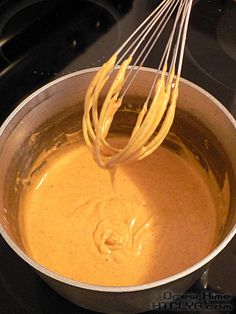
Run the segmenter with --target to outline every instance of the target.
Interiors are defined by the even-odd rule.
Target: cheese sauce
[[[74,144],[64,148],[60,148],[57,153],[47,157],[47,162],[37,170],[26,187],[20,202],[19,221],[21,234],[26,252],[37,262],[60,275],[87,283],[112,286],[124,286],[144,284],[173,275],[189,267],[200,260],[209,253],[215,243],[217,226],[215,202],[204,174],[192,163],[164,146],[162,146],[152,154],[141,161],[120,167],[116,170],[115,180],[111,180],[109,171],[102,169],[97,165],[85,144]]]

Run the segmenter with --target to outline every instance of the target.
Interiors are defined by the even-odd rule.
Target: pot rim
[[[141,285],[125,286],[113,287],[115,286],[104,286],[85,283],[67,278],[47,269],[35,261],[20,249],[9,236],[0,222],[0,233],[9,246],[13,249],[18,256],[19,256],[33,268],[39,272],[53,279],[68,285],[75,287],[98,292],[126,293],[146,290],[165,285],[187,276],[203,267],[207,264],[222,251],[234,236],[236,233],[236,223],[222,242],[209,254],[201,260],[190,267],[176,274],[163,279]],[[48,88],[60,82],[70,78],[76,76],[97,71],[100,67],[95,67],[93,68],[85,69],[70,73],[52,81],[41,87],[31,94],[18,105],[6,119],[0,128],[0,136],[3,134],[5,129],[11,121],[14,116],[32,99]],[[202,88],[195,84],[183,78],[179,78],[181,82],[196,90],[208,97],[225,115],[236,130],[236,121],[229,111],[213,96]],[[140,71],[145,71],[155,73],[157,70],[153,68],[141,67]]]

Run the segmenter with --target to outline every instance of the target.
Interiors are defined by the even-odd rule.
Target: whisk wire
[[[125,89],[124,90],[121,97],[123,98],[129,88],[132,84],[136,77],[140,69],[143,65],[154,46],[162,33],[165,27],[169,21],[180,1],[180,3],[171,34],[168,41],[164,52],[160,62],[158,68],[157,74],[152,85],[149,93],[147,98],[148,102],[153,92],[154,87],[159,75],[159,72],[164,65],[167,64],[170,57],[170,53],[173,43],[174,37],[179,20],[182,13],[181,25],[180,23],[177,42],[173,50],[173,55],[171,63],[169,69],[167,77],[167,82],[168,84],[170,73],[175,67],[177,57],[179,48],[180,40],[182,34],[183,24],[186,14],[187,4],[189,4],[189,0],[177,0],[172,2],[173,6],[169,6],[162,18],[160,22],[142,50],[134,63],[129,70],[129,71],[124,82]],[[145,29],[146,33],[145,37],[151,30],[153,26],[153,22],[150,28],[150,23]],[[144,37],[143,37],[131,55],[135,53],[145,38]],[[159,19],[159,15],[157,20],[155,15],[154,20],[154,26]],[[125,85],[126,81],[127,82],[131,75],[133,75],[126,86]],[[178,75],[181,71],[181,67],[178,67]],[[141,63],[139,62],[142,57]],[[182,14],[183,10],[185,12]],[[148,32],[147,27],[149,27]],[[154,36],[156,38],[153,40]],[[134,69],[135,73],[133,74]],[[161,8],[164,9],[165,7]]]
[[[178,4],[179,0],[176,0],[175,4],[170,12],[168,10],[166,13],[163,17],[160,23],[149,39],[139,55],[137,59],[131,67],[127,76],[124,83],[128,80],[134,69],[136,68],[136,70],[128,84],[122,94],[122,98],[124,96],[128,89],[131,85],[135,78],[138,73],[138,72],[143,65],[154,46],[162,33],[162,32],[165,27]],[[142,58],[140,64],[136,67],[141,58]],[[164,24],[162,26],[161,24],[164,20]],[[165,16],[169,13],[170,13],[168,17]],[[153,40],[154,36],[156,38]],[[172,7],[168,8],[171,9],[171,8]]]
[[[162,1],[156,9],[154,9],[152,13],[140,24],[137,28],[125,41],[118,49],[115,53],[117,55],[124,49],[131,40],[142,28],[153,16],[154,15],[160,10],[161,13],[162,11],[162,7],[166,8],[168,5],[172,0],[164,0],[166,1]],[[155,15],[154,18],[152,19],[155,19]]]
[[[169,38],[166,48],[166,50],[163,55],[163,57],[162,61],[165,57],[165,61],[160,62],[159,71],[161,68],[164,64],[168,64],[170,56],[171,48],[173,44],[174,38],[176,31],[177,26],[182,13],[184,8],[185,1],[182,0],[177,13],[170,37]],[[174,47],[173,52],[173,56],[170,68],[171,69],[175,66],[178,49],[178,43],[181,32],[181,24],[179,27],[178,39],[176,44]]]
[[[148,35],[154,27],[155,26],[156,26],[156,30],[154,31],[155,35],[159,30],[158,38],[159,37],[163,30],[165,26],[169,20],[171,16],[170,12],[172,13],[173,11],[172,6],[175,8],[180,0],[176,0],[175,2],[170,3],[169,7],[168,5],[166,11],[167,12],[163,12],[159,13],[159,11],[157,15],[154,19],[153,23],[147,28],[147,32],[141,37],[141,39],[131,54],[133,56],[141,45],[145,40]],[[169,13],[169,17],[168,15]]]
[[[177,71],[177,75],[180,75],[181,73],[183,61],[184,52],[186,39],[188,26],[189,22],[190,14],[193,1],[194,0],[191,0],[186,2],[185,14],[183,14],[187,16],[186,17],[184,23],[183,33],[182,37],[182,41],[180,49],[179,63]]]
[[[159,76],[159,73],[164,64],[168,64],[170,53],[173,42],[176,29],[180,16],[184,6],[183,0],[182,0],[177,13],[176,16],[172,31],[166,46],[162,57],[159,64],[157,72],[154,79],[149,93],[147,98],[148,102],[152,94],[157,81]],[[170,67],[170,71],[169,69],[167,84],[168,84],[170,74],[175,65],[176,57],[177,56],[175,56],[172,61]],[[177,48],[175,45],[173,54],[177,54]]]
[[[98,72],[89,87],[85,101],[85,110],[83,122],[83,129],[85,141],[93,151],[96,160],[101,167],[106,168],[110,168],[116,165],[127,163],[131,161],[143,159],[159,146],[169,131],[174,118],[178,89],[179,78],[182,67],[185,43],[191,8],[193,0],[163,0],[159,5],[141,24],[128,38],[108,61]],[[154,46],[157,42],[175,12],[176,12],[171,32],[168,38],[158,67],[145,102],[144,103],[138,116],[130,137],[125,147],[121,148],[114,147],[107,142],[106,138],[110,129],[113,118],[115,114],[122,104],[123,98],[135,79],[141,68]],[[117,68],[114,78],[98,115],[98,99],[101,91],[108,80],[111,74]],[[134,64],[130,66],[128,73],[127,70],[132,60]],[[158,127],[159,125],[159,131],[155,133]],[[178,65],[176,73],[176,64]]]

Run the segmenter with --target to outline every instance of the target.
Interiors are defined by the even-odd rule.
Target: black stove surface
[[[89,0],[80,1],[62,0],[1,0],[0,6],[0,122],[28,95],[41,86],[50,81],[65,74],[82,69],[101,65],[137,26],[156,6],[161,1],[155,0]],[[222,102],[236,118],[236,2],[232,0],[201,0],[195,1],[192,11],[186,47],[182,76],[192,81],[207,90]],[[0,314],[31,314],[92,313],[68,302],[51,290],[7,245],[0,236]],[[210,267],[208,273],[187,292],[187,298],[194,294],[198,296],[191,308],[187,308],[186,301],[180,299],[164,310],[173,313],[236,313],[236,238],[234,238],[224,251],[216,258]],[[145,65],[151,67],[158,67],[156,55],[159,50],[154,48]]]

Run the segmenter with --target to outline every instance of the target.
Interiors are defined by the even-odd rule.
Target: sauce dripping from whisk
[[[121,91],[125,84],[125,80],[127,76],[126,72],[132,60],[132,56],[123,61],[113,81],[101,108],[100,109],[98,103],[100,94],[110,75],[117,61],[117,57],[115,53],[101,68],[96,74],[89,86],[86,94],[84,107],[83,132],[85,141],[92,152],[95,160],[100,167],[109,169],[145,158],[161,145],[169,131],[173,122],[178,94],[179,76],[175,77],[173,68],[167,76],[167,64],[165,64],[159,78],[156,82],[152,99],[150,104],[148,104],[148,98],[145,102],[142,109],[138,115],[133,131],[127,143],[122,149],[108,143],[107,139],[110,128],[115,115],[122,104],[123,98]],[[159,126],[159,131],[155,131]]]

